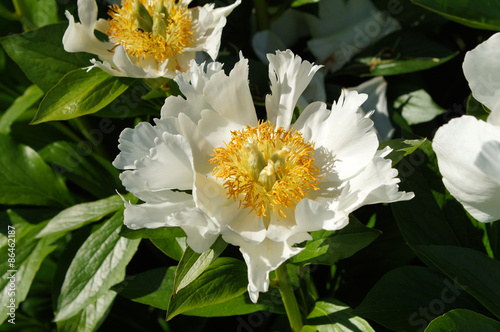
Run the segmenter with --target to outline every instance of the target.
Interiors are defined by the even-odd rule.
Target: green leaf
[[[246,264],[239,260],[231,258],[222,257],[217,259],[195,280],[178,292],[170,301],[167,312],[167,321],[178,315],[187,311],[229,301],[243,294],[247,289],[248,281]]]
[[[49,24],[58,23],[57,4],[55,0],[16,0],[15,3],[16,3],[21,15],[21,21],[27,30],[32,30]]]
[[[0,283],[0,300],[2,304],[0,307],[0,325],[7,319],[13,318],[7,315],[11,311],[7,305],[11,304],[11,299],[15,299],[14,304],[16,309],[21,302],[25,300],[33,280],[43,261],[57,246],[53,244],[55,237],[48,237],[38,241],[35,236],[45,224],[34,225],[24,222],[7,228],[7,236],[0,235],[0,271],[4,271],[1,276]],[[13,258],[15,261],[11,264],[8,260]],[[15,286],[11,287],[11,281],[15,281]],[[12,275],[16,276],[12,279],[6,279]],[[9,254],[14,255],[16,257],[9,257]],[[9,237],[9,230],[11,233]]]
[[[187,244],[187,238],[185,234],[182,236],[176,236],[168,238],[152,238],[151,241],[154,245],[166,255],[178,261],[181,260],[184,253],[188,247]]]
[[[349,257],[367,246],[377,238],[381,233],[380,231],[367,227],[362,224],[351,214],[349,224],[339,231],[317,231],[311,233],[313,239],[306,242],[305,249],[291,259],[293,263],[310,264],[318,264],[331,265],[336,263],[340,259]]]
[[[451,20],[473,28],[500,31],[500,3],[496,1],[486,0],[410,0],[414,3],[427,9],[437,13]]]
[[[304,5],[311,4],[319,3],[322,0],[294,0],[291,5],[291,7],[299,7]]]
[[[469,115],[475,116],[476,118],[481,120],[486,121],[491,111],[489,110],[472,96],[472,93],[467,100],[467,109],[466,113]]]
[[[401,331],[422,331],[431,320],[451,309],[458,308],[466,308],[475,309],[480,307],[473,298],[469,296],[465,290],[450,279],[428,268],[415,266],[404,266],[391,271],[384,275],[370,291],[360,305],[354,311],[356,315],[371,319],[383,325],[392,330]]]
[[[168,268],[164,267],[151,270],[132,276],[127,277],[124,281],[114,286],[113,289],[123,296],[136,302],[152,306],[167,311],[169,299],[173,293],[173,284],[176,267],[170,267]]]
[[[152,229],[145,229],[147,228],[142,229],[134,230],[124,227],[119,234],[122,236],[131,239],[138,239],[142,238],[157,239],[168,239],[180,237],[186,237],[185,232],[179,227],[163,227]]]
[[[90,332],[97,331],[99,327],[103,322],[110,310],[117,293],[113,291],[108,291],[97,299],[96,301],[90,304],[79,312],[79,313],[66,320],[57,322],[58,332]]]
[[[59,321],[66,320],[96,301],[102,296],[107,293],[111,286],[123,280],[125,276],[125,268],[137,249],[140,240],[131,240],[118,236],[123,223],[123,212],[119,211],[98,229],[92,233],[79,249],[67,272],[57,304],[57,314],[54,320]]]
[[[406,120],[409,125],[414,125],[430,121],[440,114],[446,113],[446,110],[441,107],[434,102],[429,94],[424,89],[419,89],[400,96],[394,102],[394,108],[401,110],[403,118]]]
[[[442,64],[450,60],[458,54],[458,52],[453,52],[441,45],[414,31],[401,30],[387,36],[355,57],[339,74],[348,74],[362,76],[384,76],[395,75],[419,71],[429,69]],[[354,48],[343,50],[347,53],[354,53],[360,51]]]
[[[354,315],[351,308],[337,300],[331,299],[327,299],[323,301],[317,301],[312,311],[307,317],[306,324],[301,331],[304,332],[312,332],[316,331],[320,332],[349,331],[355,332],[362,331],[370,332],[371,331],[375,331],[368,322],[361,318]]]
[[[500,297],[500,288],[496,286],[500,285],[500,262],[491,258],[484,254],[476,250],[452,246],[435,246],[414,246],[413,249],[418,253],[422,255],[434,266],[451,278],[454,278],[455,282],[462,286],[467,292],[473,296],[494,314],[495,316],[500,317],[500,303],[498,300]]]
[[[37,236],[39,238],[44,237],[49,235],[66,233],[72,230],[77,229],[91,223],[101,219],[107,215],[120,209],[124,208],[124,203],[121,197],[116,195],[104,199],[87,203],[78,204],[64,210],[57,214]],[[126,197],[131,198],[131,194]]]
[[[448,312],[432,321],[425,330],[425,332],[457,331],[470,331],[493,332],[500,331],[500,322],[470,310],[462,309],[456,309]]]
[[[67,206],[71,201],[70,195],[64,183],[43,160],[34,150],[27,146],[15,144],[10,137],[0,134],[0,168],[3,170],[0,173],[0,204],[22,204],[37,205],[60,206]]]
[[[411,245],[428,244],[438,244],[464,246],[485,250],[482,242],[483,232],[478,226],[478,222],[469,219],[460,204],[452,197],[447,192],[442,182],[442,178],[438,171],[436,157],[431,147],[431,143],[426,141],[410,156],[401,161],[398,166],[399,175],[402,180],[399,189],[414,192],[415,197],[409,201],[393,203],[391,206],[399,228],[407,243]]]
[[[392,160],[392,167],[399,163],[403,158],[411,154],[419,148],[426,139],[422,139],[411,140],[405,139],[396,139],[388,141],[381,142],[378,149],[380,150],[388,146],[393,150],[384,158]]]
[[[89,59],[93,56],[83,53],[69,53],[64,50],[62,43],[62,37],[67,27],[67,23],[47,26],[33,31],[0,39],[2,45],[8,54],[21,68],[28,78],[46,92],[51,88],[68,72],[90,65]]]
[[[0,134],[9,134],[11,125],[19,116],[36,103],[43,97],[43,93],[36,85],[32,85],[26,89],[23,95],[17,98],[13,104],[4,112],[0,119]]]
[[[47,121],[66,120],[78,117],[83,115],[95,113],[110,103],[126,90],[134,79],[117,77],[112,76],[101,70],[96,70],[89,72],[79,69],[67,73],[53,88],[49,90],[44,98],[36,115],[31,124],[43,123]]]
[[[98,198],[104,198],[116,193],[117,188],[121,188],[121,183],[118,177],[119,171],[110,164],[109,161],[93,153],[89,157],[87,147],[82,148],[80,144],[75,144],[65,141],[51,142],[43,147],[39,152],[40,156],[48,163],[50,163],[55,171],[59,174],[88,192]]]
[[[200,254],[195,252],[189,247],[187,247],[180,261],[176,270],[174,284],[174,294],[175,294],[188,285],[207,269],[210,264],[215,261],[218,256],[222,253],[227,246],[227,244],[220,236],[211,247],[210,249]]]

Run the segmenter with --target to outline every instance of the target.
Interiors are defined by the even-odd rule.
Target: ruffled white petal
[[[487,40],[480,44],[474,49],[466,53],[463,64],[463,71],[471,89],[473,97],[485,105],[490,109],[494,108],[500,100],[500,33],[496,33]]]
[[[362,83],[356,87],[348,88],[348,90],[354,90],[360,93],[364,93],[368,95],[368,98],[366,102],[362,104],[361,108],[365,114],[367,114],[374,111],[370,118],[374,123],[375,130],[377,133],[378,138],[380,142],[386,141],[391,139],[395,130],[390,121],[387,106],[386,89],[387,91],[387,83],[383,77],[376,77]]]
[[[471,215],[481,222],[489,222],[500,219],[500,184],[498,180],[498,166],[500,162],[500,150],[498,150],[500,142],[500,128],[470,116],[462,116],[439,128],[433,140],[433,148],[437,156],[439,169],[443,177],[443,182],[449,191],[465,208]]]
[[[359,94],[355,91],[349,91],[343,90],[338,102],[333,102],[332,109],[329,113],[325,105],[320,103],[314,103],[305,109],[293,127],[303,133],[305,138],[315,144],[315,162],[325,175],[327,180],[336,179],[346,179],[353,176],[362,170],[372,159],[376,152],[379,143],[371,120],[361,115],[359,108],[368,97],[364,94]]]
[[[223,234],[223,239],[231,244],[239,246],[248,268],[248,276],[249,280],[248,291],[252,302],[256,303],[258,300],[259,292],[267,292],[269,287],[269,273],[279,267],[286,260],[300,252],[303,248],[294,248],[287,241],[279,242],[275,242],[267,238],[256,246],[245,241],[235,233],[227,232]]]
[[[267,95],[265,101],[268,121],[288,130],[290,126],[294,109],[300,96],[305,89],[320,66],[314,65],[307,61],[303,61],[300,57],[295,55],[289,50],[282,52],[277,50],[276,54],[268,54],[268,59],[270,63],[269,70],[269,77],[271,84],[271,94]]]

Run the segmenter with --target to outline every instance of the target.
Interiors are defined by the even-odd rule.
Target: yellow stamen
[[[192,26],[192,19],[190,10],[185,6],[175,0],[123,0],[121,7],[116,4],[110,7],[109,14],[111,18],[109,21],[107,33],[111,41],[123,45],[127,53],[137,58],[137,60],[152,57],[157,61],[161,62],[179,53],[191,44],[193,31]]]
[[[287,131],[281,127],[277,128],[268,122],[262,122],[256,127],[249,126],[239,131],[233,131],[231,141],[224,147],[215,148],[210,162],[217,165],[213,171],[213,175],[224,180],[224,186],[229,197],[239,201],[240,207],[252,209],[259,217],[263,216],[268,226],[270,213],[277,211],[281,217],[286,217],[285,212],[286,208],[293,208],[311,190],[316,190],[319,182],[319,170],[314,164],[313,154],[314,150],[313,144],[305,142],[301,133],[291,130]]]

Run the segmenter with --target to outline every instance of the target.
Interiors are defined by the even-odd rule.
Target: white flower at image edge
[[[500,56],[500,33],[497,33],[471,51],[467,52],[463,65],[464,74],[472,91],[473,97],[491,110],[486,122],[469,115],[465,115],[452,120],[438,129],[433,141],[433,148],[437,156],[439,169],[443,177],[443,182],[448,190],[464,207],[474,218],[481,222],[490,222],[500,219]]]
[[[131,229],[179,226],[186,232],[188,245],[198,253],[207,250],[220,234],[226,242],[239,247],[248,266],[249,290],[251,301],[256,302],[260,292],[267,292],[269,285],[269,272],[303,249],[293,245],[312,239],[309,232],[320,230],[338,230],[348,225],[348,214],[363,205],[412,199],[414,193],[398,192],[397,170],[391,167],[391,161],[384,159],[391,149],[377,150],[379,143],[371,120],[359,110],[367,95],[345,91],[329,111],[325,103],[315,102],[306,107],[292,128],[291,122],[294,108],[299,97],[318,68],[288,51],[268,55],[271,92],[266,98],[267,122],[258,122],[248,83],[248,60],[242,57],[227,76],[219,63],[203,64],[192,71],[189,83],[183,75],[175,79],[186,98],[173,96],[167,98],[160,119],[155,119],[155,126],[142,121],[135,129],[125,129],[120,135],[120,153],[113,163],[115,167],[126,170],[120,176],[125,188],[145,203],[134,205],[126,202],[125,223]],[[192,190],[192,195],[181,191]]]
[[[204,51],[215,61],[219,51],[222,30],[226,23],[226,18],[242,0],[237,0],[230,6],[214,9],[214,4],[207,4],[202,7],[187,8],[192,0],[123,0],[121,6],[117,5],[110,6],[110,20],[97,19],[98,11],[96,0],[78,0],[78,15],[81,23],[76,23],[74,18],[67,10],[65,14],[69,21],[69,25],[63,37],[64,49],[68,52],[85,52],[97,55],[100,61],[92,59],[93,66],[88,68],[98,67],[111,75],[141,78],[174,77],[176,73],[189,71],[191,67],[191,60],[195,58],[197,52]],[[102,33],[108,39],[103,41],[96,37],[95,31]]]

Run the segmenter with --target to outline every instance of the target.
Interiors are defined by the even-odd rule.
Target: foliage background
[[[259,304],[251,304],[246,295],[246,268],[237,249],[220,243],[201,256],[185,248],[184,234],[179,230],[131,231],[122,226],[122,202],[115,192],[126,193],[111,162],[118,153],[117,142],[121,130],[158,116],[166,94],[177,94],[175,84],[169,84],[170,90],[153,89],[142,80],[111,77],[95,68],[89,74],[78,69],[89,65],[90,54],[68,54],[62,49],[61,38],[67,26],[64,9],[76,14],[76,0],[16,0],[0,3],[0,111],[0,249],[1,331],[221,331],[269,331],[290,329],[276,290],[262,295]],[[325,79],[328,103],[337,98],[341,87],[357,85],[369,76],[384,75],[388,83],[388,103],[396,140],[387,143],[396,150],[391,156],[400,174],[402,190],[413,191],[417,196],[410,202],[365,207],[353,213],[349,227],[338,232],[315,232],[313,241],[306,243],[306,252],[294,258],[288,269],[308,319],[305,331],[332,331],[338,328],[349,331],[409,331],[468,330],[499,331],[500,308],[499,228],[495,223],[483,225],[472,218],[444,189],[430,141],[439,126],[467,112],[483,119],[488,114],[471,96],[461,68],[465,53],[500,29],[500,6],[492,1],[400,0],[401,11],[395,17],[404,28],[356,56],[346,67]],[[267,65],[258,62],[250,43],[256,30],[254,2],[245,0],[229,17],[224,32],[219,60],[227,71],[237,60],[240,49],[250,60],[250,84],[257,107],[268,92]],[[16,228],[17,309],[15,325],[7,323],[8,283],[8,224]],[[291,7],[314,14],[319,9],[316,1],[268,1],[269,9]],[[305,59],[314,61],[304,38],[291,48]],[[375,6],[384,11],[394,4],[394,0],[376,0]],[[98,0],[100,17],[105,17],[107,3]],[[83,100],[71,113],[63,112],[76,100]],[[171,319],[165,322],[167,307]],[[178,295],[171,297],[174,286]],[[214,285],[216,292],[205,285]]]

